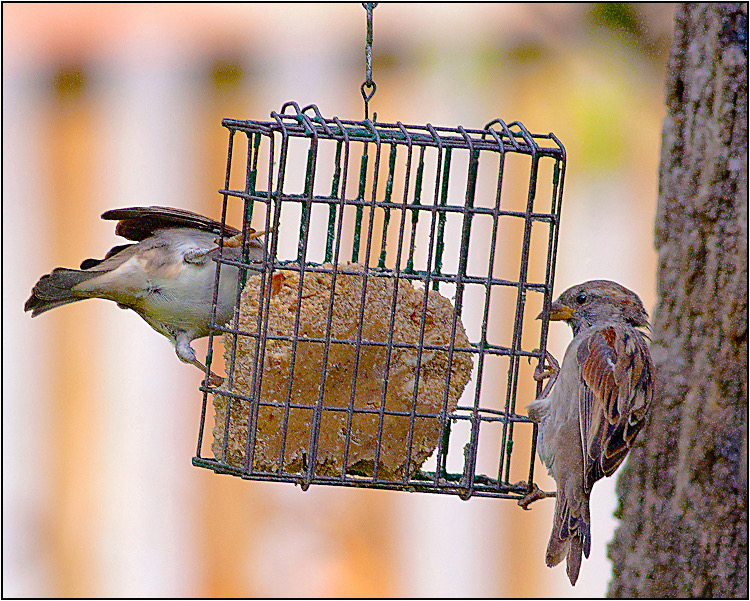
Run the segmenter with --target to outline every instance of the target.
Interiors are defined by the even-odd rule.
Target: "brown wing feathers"
[[[109,210],[102,214],[102,219],[119,221],[115,233],[132,241],[141,241],[152,235],[154,231],[167,228],[186,227],[207,231],[227,237],[233,236],[241,232],[234,228],[198,214],[179,209],[153,206],[155,207],[135,207]]]
[[[584,448],[585,476],[585,486],[588,492],[597,480],[614,472],[625,457],[642,426],[644,417],[651,399],[646,397],[651,391],[651,362],[644,341],[635,330],[618,334],[613,326],[596,329],[578,348],[578,357],[582,378],[580,401],[581,431]]]

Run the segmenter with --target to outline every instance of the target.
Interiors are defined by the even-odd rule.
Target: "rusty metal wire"
[[[268,121],[223,120],[230,136],[221,216],[225,220],[229,203],[242,203],[246,233],[252,220],[268,232],[265,238],[267,261],[263,264],[217,258],[217,269],[238,268],[245,277],[259,276],[262,282],[255,330],[241,330],[237,316],[227,325],[213,324],[206,364],[211,366],[215,334],[224,334],[227,384],[221,391],[205,386],[195,465],[248,479],[297,483],[306,488],[311,484],[366,487],[472,496],[519,498],[532,488],[537,426],[515,410],[521,366],[545,356],[548,323],[543,319],[533,340],[523,336],[525,310],[531,298],[535,314],[551,303],[566,157],[564,147],[553,134],[532,134],[520,123],[495,120],[480,129],[325,119],[314,104],[303,108],[290,101]],[[411,282],[426,296],[429,288],[452,297],[455,311],[449,344],[440,346],[424,343],[424,304],[420,337],[417,343],[366,340],[361,333],[366,297],[363,290],[357,337],[337,340],[330,332],[332,307],[328,309],[326,333],[316,337],[299,332],[302,280],[324,273],[332,277],[331,294],[341,273],[356,273],[365,283],[376,277]],[[325,373],[321,375],[319,397],[313,405],[292,402],[292,367],[285,399],[269,400],[260,394],[268,343],[275,340],[291,342],[293,367],[299,343],[319,343],[325,364],[332,344],[351,344],[358,358],[362,349],[378,346],[386,349],[385,377],[379,405],[368,409],[354,408],[355,379],[348,405],[332,406],[324,404]],[[335,412],[346,414],[348,427],[343,464],[347,466],[353,418],[366,412],[379,420],[377,452],[382,452],[384,419],[394,415],[411,421],[404,445],[408,464],[415,419],[437,419],[443,434],[432,457],[417,474],[381,474],[376,460],[371,474],[355,473],[345,467],[334,475],[317,473],[317,447],[322,419]],[[454,411],[416,412],[417,388],[415,383],[412,411],[386,411],[385,396],[391,352],[402,347],[416,350],[418,367],[424,353],[437,349],[471,354],[473,365],[471,380]],[[249,407],[244,466],[228,460],[229,406],[226,410],[221,450],[210,457],[203,454],[209,394]],[[271,335],[267,327],[273,275],[282,271],[300,274],[295,331],[289,336]],[[277,467],[263,470],[254,464],[261,407],[283,408],[282,447]],[[292,470],[284,462],[287,418],[291,410],[309,410],[310,435],[302,467]],[[245,396],[233,389],[239,339],[254,343],[253,393]],[[497,337],[500,301],[513,312],[512,329],[505,338]],[[470,346],[457,345],[456,330],[459,319],[466,328]],[[530,449],[514,449],[514,436],[521,427]],[[397,293],[394,285],[390,315],[392,328]],[[348,259],[364,267],[343,266]],[[451,375],[447,370],[445,399]],[[238,312],[241,289],[237,289]]]

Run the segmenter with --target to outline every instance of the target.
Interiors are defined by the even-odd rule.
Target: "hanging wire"
[[[374,9],[378,3],[369,2],[363,2],[362,5],[365,9],[367,14],[367,35],[365,52],[366,60],[366,78],[361,87],[361,92],[364,100],[365,116],[365,120],[369,120],[369,102],[376,90],[376,85],[372,78],[372,52],[373,30],[372,18]]]

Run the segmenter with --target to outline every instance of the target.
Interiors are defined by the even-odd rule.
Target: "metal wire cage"
[[[216,335],[223,335],[226,379],[220,389],[205,385],[195,465],[252,480],[351,486],[519,499],[532,488],[537,425],[515,410],[519,381],[532,399],[533,367],[545,354],[548,322],[534,319],[551,301],[566,157],[564,147],[553,134],[533,135],[520,122],[491,121],[484,129],[446,128],[324,118],[314,104],[302,109],[290,101],[268,121],[223,120],[229,138],[222,220],[234,204],[241,203],[244,233],[252,226],[265,230],[266,261],[230,260],[220,253],[217,270],[241,270],[234,320],[224,325],[213,323],[206,364],[211,366]],[[274,305],[280,279],[288,282],[287,331],[274,330]],[[398,338],[403,292],[415,299],[410,315],[417,332],[411,339]],[[430,339],[433,295],[447,308],[442,338]],[[213,457],[205,453],[209,394],[214,398]],[[318,288],[318,330],[308,327],[310,286]],[[335,303],[348,294],[355,316],[337,322]],[[394,408],[390,396],[398,380],[407,401]],[[421,395],[430,376],[434,403],[426,406]],[[358,454],[368,429],[370,423],[370,455]],[[282,367],[274,366],[281,344],[289,356]],[[458,359],[464,360],[463,388],[453,367]],[[430,371],[429,361],[441,361],[442,371]],[[369,369],[376,385],[358,378]],[[344,335],[333,323],[350,324]],[[335,452],[323,445],[337,438]],[[373,310],[383,314],[374,326]],[[341,370],[342,352],[350,363]],[[272,379],[277,385],[275,394],[268,391]],[[248,318],[246,302],[254,307]]]

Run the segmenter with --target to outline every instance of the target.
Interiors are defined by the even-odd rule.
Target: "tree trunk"
[[[659,303],[654,315],[651,348],[656,371],[656,392],[650,418],[618,481],[620,525],[608,550],[615,567],[608,594],[613,597],[748,597],[747,450],[747,376],[748,372],[747,265],[747,5],[743,3],[683,4],[676,8],[675,33],[667,74],[667,114],[664,122],[656,232]]]

